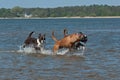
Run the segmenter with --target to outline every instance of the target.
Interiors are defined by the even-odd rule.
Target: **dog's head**
[[[45,39],[45,34],[42,35],[41,32],[38,37],[40,42],[41,43],[45,43],[46,37]]]
[[[79,41],[84,42],[82,43],[86,43],[88,40],[87,35],[86,35],[81,32],[78,33],[80,38]]]

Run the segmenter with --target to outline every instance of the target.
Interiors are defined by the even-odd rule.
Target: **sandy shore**
[[[47,17],[50,18],[120,18],[120,16],[98,16],[94,17],[90,16],[81,17],[77,16],[75,17]]]
[[[88,16],[82,17],[76,16],[74,17],[44,17],[46,18],[33,17],[29,18],[21,17],[17,18],[19,17],[7,18],[0,18],[1,19],[63,19],[76,18],[120,18],[120,16],[95,16],[97,17]]]

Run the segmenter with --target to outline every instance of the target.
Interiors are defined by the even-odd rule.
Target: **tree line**
[[[49,8],[38,8],[40,7],[36,8],[24,8],[17,6],[10,9],[2,8],[0,8],[0,17],[2,18],[6,18],[21,17],[25,17],[25,15],[32,17],[36,17],[40,18],[47,17],[76,17],[74,16],[81,17],[90,16],[94,17],[99,16],[120,16],[120,6],[116,6],[102,5],[91,5],[87,6],[73,6],[65,7]]]

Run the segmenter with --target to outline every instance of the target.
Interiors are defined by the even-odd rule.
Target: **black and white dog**
[[[46,39],[45,38],[45,33],[44,35],[40,34],[39,34],[38,38],[31,37],[33,36],[31,35],[35,32],[33,30],[30,34],[29,32],[29,35],[25,41],[24,40],[23,48],[28,47],[34,47],[36,51],[37,50],[41,50],[41,47],[43,47],[43,42],[44,44]]]

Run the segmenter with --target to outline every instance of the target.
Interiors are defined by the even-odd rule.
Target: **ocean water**
[[[119,65],[120,57],[120,18],[105,18],[99,19],[101,18],[83,19],[76,19],[72,18],[74,19],[0,19],[0,80],[119,80],[120,78],[120,63]],[[69,55],[70,56],[62,54],[66,52],[68,52],[65,54],[67,54],[71,53],[66,50],[63,50],[58,53],[64,55],[59,55],[55,56],[51,55],[44,55],[39,53],[35,53],[33,52],[29,54],[29,52],[27,54],[23,51],[21,51],[20,47],[23,43],[26,38],[31,31],[35,31],[37,33],[32,36],[37,37],[39,33],[46,34],[46,40],[44,54],[51,54],[52,52],[52,48],[54,44],[54,42],[51,37],[52,30],[53,31],[55,31],[55,35],[57,39],[61,39],[63,36],[63,31],[64,27],[68,29],[69,34],[77,32],[82,32],[88,36],[88,41],[86,44],[86,48],[83,53],[81,51],[76,51]],[[31,49],[26,49],[26,51],[30,51],[31,51]],[[78,55],[81,54],[82,53],[82,55]]]

